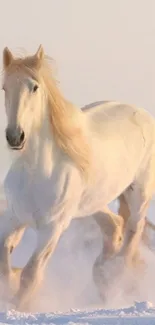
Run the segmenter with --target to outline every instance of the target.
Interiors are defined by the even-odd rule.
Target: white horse
[[[5,104],[7,119],[6,137],[9,147],[18,152],[17,158],[13,163],[8,173],[4,183],[8,206],[0,221],[0,270],[9,283],[11,274],[10,259],[10,250],[13,234],[20,232],[26,227],[34,227],[37,235],[37,245],[33,254],[21,273],[20,287],[12,300],[17,309],[24,308],[39,285],[43,276],[45,267],[57,244],[61,235],[67,228],[73,218],[93,215],[99,224],[103,232],[107,233],[106,255],[119,253],[123,255],[126,261],[133,260],[143,233],[147,208],[155,189],[155,122],[152,116],[145,110],[115,102],[108,102],[97,106],[93,109],[82,111],[64,99],[55,82],[50,65],[41,45],[35,54],[22,58],[15,58],[8,48],[4,48],[3,57],[4,70],[3,87],[5,94]],[[122,193],[123,193],[130,211],[130,215],[127,222],[125,239],[122,241],[124,224],[122,217],[113,213],[105,207]]]

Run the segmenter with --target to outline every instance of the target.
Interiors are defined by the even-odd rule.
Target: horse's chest
[[[47,182],[42,182],[37,180],[39,179],[33,177],[33,178],[29,177],[26,173],[21,173],[19,174],[11,175],[8,180],[7,189],[8,195],[8,199],[11,203],[15,214],[22,223],[28,223],[33,225],[37,218],[41,218],[49,213],[51,206],[50,189]]]

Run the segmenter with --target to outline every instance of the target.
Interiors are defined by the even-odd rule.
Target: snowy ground
[[[81,325],[86,325],[90,324],[95,325],[155,325],[155,309],[148,303],[144,302],[142,303],[136,303],[132,306],[128,308],[115,309],[107,310],[102,309],[88,310],[72,310],[69,312],[64,313],[60,312],[54,313],[47,313],[25,314],[19,313],[12,311],[7,312],[9,313],[0,313],[0,324],[31,325],[33,324],[38,325],[42,325],[46,324],[50,325],[54,324],[59,325],[72,325],[76,324]]]
[[[138,275],[127,275],[120,277],[118,281],[114,284],[111,292],[110,299],[106,305],[100,299],[97,291],[92,280],[92,266],[97,256],[100,252],[102,239],[98,228],[92,219],[86,219],[82,221],[74,221],[71,226],[62,237],[47,270],[44,283],[40,293],[32,314],[19,313],[12,310],[6,312],[0,311],[0,324],[11,324],[20,325],[37,324],[41,325],[45,324],[72,325],[76,324],[81,325],[86,325],[90,324],[95,325],[120,325],[124,324],[137,325],[142,324],[155,325],[155,295],[154,285],[155,263],[155,252],[153,252],[143,249],[143,254],[147,262],[146,272],[142,278]],[[26,262],[32,253],[35,243],[35,235],[32,230],[28,230],[25,234],[21,244],[13,254],[12,263],[13,265],[22,267]],[[149,218],[155,223],[153,212],[155,207],[155,203],[153,200],[149,212]],[[129,289],[134,283],[136,290],[131,293],[130,290],[124,292],[125,287]],[[155,234],[150,233],[152,240],[152,245],[155,240]],[[111,267],[107,267],[108,276],[112,270],[113,271]],[[116,202],[112,207],[116,210]],[[146,301],[152,301],[148,304]],[[106,264],[104,270],[106,272]]]

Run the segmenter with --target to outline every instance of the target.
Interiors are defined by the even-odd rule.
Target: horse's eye
[[[33,92],[36,92],[38,88],[38,85],[37,84],[33,86]]]

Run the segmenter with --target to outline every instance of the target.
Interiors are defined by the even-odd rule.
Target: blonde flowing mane
[[[77,166],[81,171],[87,178],[90,173],[90,148],[88,143],[86,127],[84,113],[79,109],[74,106],[63,97],[60,91],[52,74],[52,68],[50,64],[51,58],[44,55],[42,46],[40,46],[37,52],[34,56],[27,56],[23,58],[12,58],[12,59],[9,65],[4,62],[4,67],[5,73],[10,74],[18,70],[22,72],[23,71],[27,73],[34,78],[39,82],[43,83],[47,91],[49,118],[51,125],[51,130],[54,137],[58,146],[74,161]],[[12,56],[11,51],[10,54]]]

